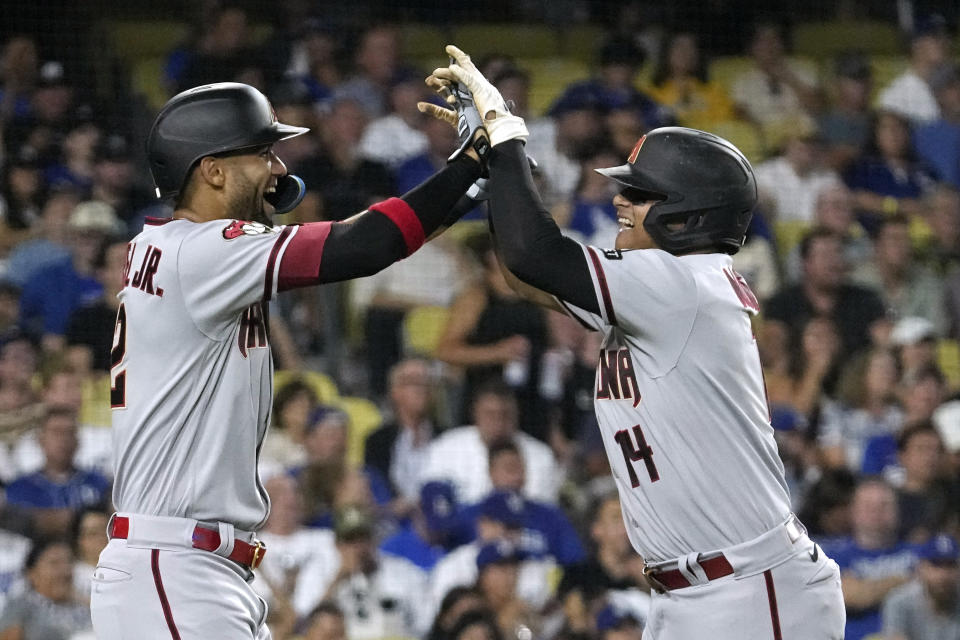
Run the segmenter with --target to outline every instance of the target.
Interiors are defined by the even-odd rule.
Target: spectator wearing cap
[[[921,370],[937,363],[937,354],[936,349],[938,334],[935,326],[929,319],[917,316],[907,316],[898,320],[891,330],[889,340],[899,359],[902,379],[908,376],[912,376]]]
[[[914,123],[923,123],[933,121],[939,117],[939,106],[929,83],[933,71],[949,59],[950,41],[945,19],[939,15],[930,15],[918,20],[910,38],[909,50],[910,62],[909,67],[880,91],[877,102],[879,109],[896,112]]]
[[[529,153],[539,161],[546,188],[541,191],[548,207],[571,197],[579,183],[582,161],[592,156],[605,146],[605,139],[612,134],[611,127],[620,128],[624,119],[630,132],[627,136],[633,141],[643,132],[671,122],[669,112],[635,87],[635,79],[645,60],[645,54],[628,37],[615,37],[602,44],[599,53],[599,68],[595,77],[569,85],[550,107],[547,118],[530,123]]]
[[[778,130],[783,123],[815,112],[821,104],[821,93],[815,75],[805,68],[787,57],[782,25],[770,20],[761,20],[753,25],[748,44],[748,51],[752,61],[752,66],[734,79],[731,89],[731,96],[738,114],[755,123],[765,130]]]
[[[46,193],[38,152],[31,146],[23,145],[3,165],[0,178],[0,252],[5,253],[18,242],[24,240],[27,232],[39,219],[42,206]]]
[[[476,588],[497,622],[498,626],[505,637],[521,637],[525,635],[539,637],[541,623],[533,607],[518,594],[518,581],[520,568],[525,557],[525,551],[511,541],[501,539],[484,544],[479,550],[476,558],[477,572]]]
[[[931,419],[937,429],[943,443],[947,457],[947,474],[955,479],[955,485],[960,491],[960,400],[951,400],[942,404],[935,410]],[[960,516],[960,505],[955,510]]]
[[[914,258],[910,235],[910,221],[904,214],[887,216],[878,222],[873,244],[874,249],[872,259],[859,267],[851,275],[852,282],[879,292],[889,313],[894,318],[921,317],[931,322],[937,334],[942,335],[946,332],[947,320],[944,305],[944,291],[942,281],[924,265]]]
[[[449,552],[433,569],[431,577],[431,608],[435,611],[446,593],[453,587],[474,584],[478,575],[477,567],[479,553],[487,544],[505,541],[523,550],[524,558],[519,573],[517,592],[528,605],[537,610],[545,604],[551,593],[551,583],[548,578],[557,565],[551,557],[528,553],[524,540],[524,502],[521,496],[510,492],[496,492],[478,505],[476,523],[476,539]]]
[[[880,219],[900,213],[912,218],[919,218],[924,214],[922,199],[932,191],[937,175],[926,165],[918,160],[910,136],[910,123],[905,116],[893,111],[878,111],[872,124],[870,139],[861,157],[847,169],[843,176],[845,183],[853,191],[861,222],[870,231],[875,231]]]
[[[585,553],[578,535],[563,510],[556,506],[524,498],[522,493],[525,481],[525,473],[523,457],[514,442],[507,440],[492,444],[489,450],[489,473],[494,491],[478,504],[467,506],[463,513],[463,520],[474,523],[489,501],[500,499],[519,506],[523,544],[526,552],[535,556],[549,556],[562,566],[568,566],[585,560]]]
[[[88,197],[93,183],[96,146],[102,134],[101,128],[92,118],[92,114],[84,112],[66,122],[63,126],[64,131],[62,142],[57,149],[47,151],[52,154],[53,161],[44,168],[44,180],[51,189],[68,188],[75,189]]]
[[[5,279],[21,287],[38,271],[47,266],[69,259],[70,255],[68,247],[70,242],[68,221],[73,210],[79,203],[79,193],[68,189],[51,193],[47,198],[40,212],[39,221],[33,227],[30,239],[24,240],[12,249],[6,264]]]
[[[426,632],[432,619],[424,603],[424,594],[428,592],[426,574],[406,560],[378,552],[374,538],[374,520],[370,512],[354,507],[346,507],[338,511],[334,519],[335,554],[331,561],[301,574],[302,593],[311,596],[295,597],[294,606],[298,616],[305,616],[321,601],[332,601],[344,612],[347,635],[352,640],[376,640],[389,637],[420,637]]]
[[[75,92],[73,84],[68,77],[64,64],[59,61],[51,60],[45,62],[40,66],[35,87],[30,100],[30,113],[27,119],[35,123],[61,130],[68,123],[75,106]]]
[[[787,129],[783,141],[783,152],[775,157],[758,164],[755,170],[760,205],[765,214],[773,221],[812,224],[815,218],[816,202],[820,194],[827,189],[841,183],[839,175],[831,168],[822,164],[823,152],[823,141],[815,122],[807,116],[798,116]]]
[[[960,640],[960,549],[955,539],[943,533],[933,537],[918,550],[919,560],[916,579],[892,591],[885,599],[882,612],[884,640]]]
[[[960,70],[954,62],[947,62],[933,69],[929,78],[929,87],[936,99],[940,114],[936,118],[917,124],[913,131],[913,140],[918,157],[936,171],[940,179],[956,189],[960,188]]]
[[[588,559],[577,565],[566,568],[557,591],[566,617],[565,631],[576,633],[590,633],[593,629],[593,616],[609,602],[616,602],[620,613],[630,613],[639,620],[646,620],[649,604],[649,589],[643,576],[643,560],[632,548],[624,523],[619,498],[615,492],[602,497],[594,504],[592,512],[588,518],[588,529],[593,548]]]
[[[462,512],[454,497],[453,487],[449,483],[437,481],[425,483],[421,491],[419,510],[413,511],[406,520],[402,520],[397,531],[383,540],[380,546],[381,551],[404,558],[426,571],[431,571],[444,556],[448,550],[469,541],[472,534],[472,523],[465,522]]]
[[[524,496],[552,504],[556,503],[561,473],[550,448],[542,442],[519,430],[517,401],[511,389],[500,383],[492,383],[479,388],[473,402],[473,415],[475,424],[448,430],[430,444],[421,479],[422,483],[432,480],[446,480],[453,483],[458,501],[465,504],[479,502],[492,488],[489,472],[488,449],[493,443],[502,440],[513,440],[523,456],[525,472]]]
[[[852,533],[845,541],[835,546],[830,553],[841,569],[843,595],[847,611],[846,640],[860,640],[881,630],[881,605],[889,592],[912,579],[916,562],[916,549],[898,538],[899,520],[896,495],[892,487],[881,479],[869,478],[860,481],[854,492],[850,510]]]
[[[70,257],[53,264],[37,272],[25,283],[21,300],[21,315],[24,326],[42,336],[44,350],[58,351],[66,345],[65,337],[71,313],[77,309],[100,300],[104,292],[102,284],[95,277],[95,264],[103,243],[121,234],[123,227],[110,206],[96,201],[88,201],[77,206],[70,215],[68,226],[70,233]]]
[[[179,91],[208,83],[234,80],[257,53],[252,44],[248,14],[246,8],[237,2],[226,2],[216,8],[204,25],[204,30],[199,34],[196,44],[187,52],[175,79]]]
[[[872,74],[867,56],[857,51],[849,51],[840,54],[834,61],[833,89],[828,107],[818,118],[818,126],[822,134],[829,158],[828,163],[834,169],[841,172],[861,153],[869,137],[870,125],[870,99],[872,87]]]

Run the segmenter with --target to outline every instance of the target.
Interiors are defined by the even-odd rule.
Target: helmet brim
[[[275,131],[278,136],[276,139],[277,141],[289,139],[303,134],[308,132],[309,128],[277,123],[276,126]]]

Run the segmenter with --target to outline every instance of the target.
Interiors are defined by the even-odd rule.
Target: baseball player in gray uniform
[[[758,302],[745,281],[733,269],[731,255],[741,247],[756,201],[756,186],[751,165],[731,143],[708,133],[684,128],[656,128],[638,141],[624,166],[599,170],[623,187],[614,200],[620,229],[613,249],[601,250],[564,237],[539,200],[524,156],[525,124],[509,112],[501,96],[459,48],[447,47],[455,63],[433,73],[433,83],[451,83],[454,91],[470,90],[493,144],[489,159],[491,219],[503,261],[521,292],[543,305],[567,312],[586,326],[604,333],[596,377],[595,409],[632,545],[642,556],[654,592],[644,640],[685,640],[710,636],[718,640],[842,639],[845,617],[838,566],[811,541],[790,508],[788,492],[769,419],[761,367],[750,318],[758,312]]]
[[[248,584],[266,549],[255,535],[268,516],[269,500],[257,473],[258,454],[270,419],[273,368],[270,349],[267,304],[279,291],[373,274],[416,250],[429,236],[469,207],[454,207],[481,172],[476,151],[467,143],[445,168],[402,197],[385,200],[344,222],[273,226],[272,215],[293,209],[303,197],[303,182],[290,175],[272,148],[273,143],[307,131],[280,123],[267,99],[252,86],[223,82],[189,90],[172,98],[157,115],[146,145],[159,196],[176,199],[172,219],[148,219],[144,228],[129,244],[112,351],[113,440],[116,472],[113,499],[117,510],[108,527],[109,542],[93,575],[91,607],[96,636],[102,639],[247,639],[268,637],[265,605]]]

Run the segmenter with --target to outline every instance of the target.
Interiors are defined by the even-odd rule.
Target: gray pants
[[[227,640],[270,640],[271,636],[266,624],[267,606],[248,584],[249,571],[213,553],[194,549],[171,550],[129,546],[126,540],[114,538],[102,552],[92,580],[91,609],[94,630],[99,640],[205,640],[212,638]]]

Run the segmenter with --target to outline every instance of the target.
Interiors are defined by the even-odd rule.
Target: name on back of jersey
[[[596,400],[609,400],[632,399],[634,408],[640,403],[641,396],[633,362],[628,348],[622,347],[616,350],[601,349],[598,362]]]
[[[131,276],[131,270],[133,266],[137,249],[137,243],[128,243],[127,257],[122,276],[124,287],[131,286],[151,295],[163,297],[164,289],[155,282],[155,277],[159,268],[162,252],[160,248],[148,244],[144,252],[140,266]]]

